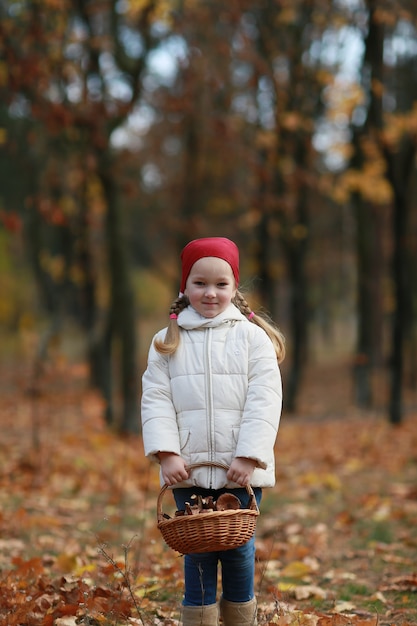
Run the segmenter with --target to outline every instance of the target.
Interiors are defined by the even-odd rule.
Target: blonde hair
[[[285,357],[285,338],[277,326],[267,317],[254,313],[240,291],[237,291],[235,296],[232,302],[240,311],[244,315],[252,322],[264,330],[274,345],[275,352],[279,363],[283,361]],[[189,305],[189,301],[187,297],[183,295],[175,299],[170,308],[170,318],[166,334],[164,340],[159,339],[155,339],[154,344],[155,349],[160,353],[169,355],[175,353],[178,347],[180,339],[180,330],[176,319],[180,312]]]
[[[154,346],[157,351],[162,354],[173,354],[178,347],[180,338],[180,333],[178,324],[176,319],[180,312],[189,305],[189,300],[184,294],[175,299],[170,308],[170,318],[166,334],[164,340],[158,339],[154,339]]]
[[[278,362],[280,363],[284,360],[286,351],[285,348],[285,340],[284,336],[277,326],[267,317],[253,312],[246,300],[240,291],[238,289],[232,303],[235,304],[242,314],[246,316],[249,320],[264,330],[272,342],[274,347]]]

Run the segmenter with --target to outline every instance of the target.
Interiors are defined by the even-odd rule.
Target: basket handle
[[[217,467],[225,470],[226,471],[230,468],[226,463],[207,461],[207,462],[197,463],[191,464],[186,467],[187,472],[198,467],[205,466]],[[163,520],[162,500],[169,486],[165,483],[162,487],[159,493],[157,501],[157,517],[158,523]],[[259,511],[255,496],[252,488],[248,483],[245,487],[250,497],[249,502],[249,510]]]

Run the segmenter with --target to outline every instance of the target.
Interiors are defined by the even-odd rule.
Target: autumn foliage
[[[84,339],[91,380],[104,398],[108,423],[132,434],[136,427],[137,397],[136,372],[149,338],[138,329],[137,314],[151,322],[160,314],[161,284],[172,294],[177,293],[179,250],[192,238],[220,233],[235,239],[243,253],[241,275],[257,303],[275,319],[288,337],[287,408],[298,412],[298,396],[318,332],[328,345],[343,326],[343,349],[351,354],[357,406],[369,408],[379,400],[372,394],[372,378],[379,367],[387,369],[391,390],[385,408],[393,424],[403,419],[403,387],[416,379],[416,165],[417,99],[415,74],[417,45],[416,0],[347,2],[329,0],[209,1],[123,0],[5,2],[0,3],[0,285],[12,303],[0,306],[0,322],[16,327],[34,312],[52,325],[76,323]],[[2,257],[24,264],[37,288],[37,303],[19,292]]]
[[[108,431],[102,420],[102,402],[97,394],[85,390],[85,367],[69,367],[49,373],[48,386],[35,396],[26,392],[22,372],[3,372],[0,414],[2,432],[0,490],[0,624],[42,626],[179,624],[182,593],[182,557],[165,545],[156,525],[156,500],[159,490],[157,471],[143,456],[140,437],[121,438]],[[257,527],[256,583],[259,625],[300,626],[409,626],[417,621],[417,544],[415,532],[417,511],[417,414],[411,410],[402,427],[391,427],[381,414],[359,412],[340,400],[347,389],[343,368],[328,394],[341,411],[324,418],[324,400],[318,403],[317,379],[307,386],[302,405],[311,409],[303,418],[284,415],[276,449],[277,483],[273,490],[265,490]],[[316,375],[326,376],[323,369]]]

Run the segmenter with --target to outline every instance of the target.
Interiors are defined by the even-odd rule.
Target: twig
[[[115,571],[121,576],[125,586],[128,590],[130,597],[135,608],[141,623],[144,625],[139,604],[132,588],[130,572],[128,565],[128,553],[132,542],[136,535],[129,541],[127,546],[123,545],[124,553],[124,569],[122,569],[112,556],[105,550],[105,544],[100,545],[98,551],[105,558],[107,562],[111,564]]]

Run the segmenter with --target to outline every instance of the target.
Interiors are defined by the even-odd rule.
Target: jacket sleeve
[[[236,456],[250,458],[257,461],[258,467],[265,469],[273,463],[274,455],[274,447],[279,425],[282,406],[282,385],[280,372],[273,344],[262,329],[257,328],[257,331],[249,346],[248,363],[248,390],[243,413],[236,450]]]
[[[142,432],[145,455],[156,461],[158,460],[156,453],[160,451],[169,452],[180,455],[180,443],[175,410],[172,399],[168,357],[157,352],[154,347],[153,340],[149,351],[147,368],[142,378],[142,391],[141,410]]]

